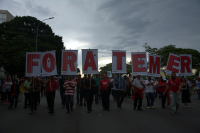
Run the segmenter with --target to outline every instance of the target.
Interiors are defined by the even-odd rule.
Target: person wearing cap
[[[108,89],[110,81],[109,82],[109,78],[108,80],[106,74],[103,74],[103,79],[100,80],[99,85],[99,95],[103,96],[102,97],[102,102],[103,110],[111,111],[110,110],[109,104],[110,106],[109,102],[110,100],[109,99],[110,93]]]
[[[11,109],[13,105],[13,104],[15,100],[15,109],[17,107],[19,92],[20,94],[20,87],[19,89],[18,81],[16,80],[14,80],[12,85],[11,86],[10,92],[11,94],[11,99],[10,106],[7,108]]]
[[[140,82],[140,77],[141,79],[140,75],[137,75],[132,84],[132,85],[135,89],[135,92],[133,97],[134,101],[134,109],[133,107],[134,111],[136,108],[136,106],[138,110],[142,111],[143,109],[140,108],[142,107],[143,93],[144,89],[142,89],[146,86],[144,85],[142,79]],[[138,108],[137,106],[137,102],[139,101]]]
[[[115,91],[117,99],[117,104],[118,110],[121,110],[122,106],[121,108],[122,103],[124,100],[124,94],[126,91],[126,84],[124,78],[119,75],[121,74],[116,74],[115,78],[114,79]]]
[[[87,111],[88,109],[87,113],[90,113],[92,110],[93,112],[92,107],[94,93],[96,86],[96,82],[95,81],[91,76],[91,74],[88,74],[88,77],[85,82],[84,88],[86,92],[86,96],[87,106]]]
[[[11,78],[7,78],[7,80],[4,84],[5,89],[7,93],[8,99],[8,101],[6,103],[7,105],[10,100],[11,102],[11,92],[10,91],[12,83],[10,79]]]
[[[177,73],[173,72],[171,74],[171,79],[169,79],[167,86],[167,87],[163,93],[164,96],[166,92],[169,88],[170,90],[169,94],[170,96],[170,100],[172,111],[171,115],[172,114],[173,116],[178,109],[179,109],[180,103],[180,96],[181,86],[181,82],[179,78],[176,78],[176,74]]]
[[[198,96],[198,100],[200,100],[200,77],[197,77],[197,81],[196,79],[195,83]]]
[[[100,80],[99,74],[96,74],[96,77],[94,77],[95,82],[96,82],[95,95],[95,103],[98,104],[99,100],[99,95],[100,97],[99,92],[99,83],[101,79]]]
[[[148,76],[146,81],[145,81],[146,95],[147,103],[147,107],[148,109],[153,108],[154,108],[154,102],[155,98],[153,86],[155,82],[152,80],[151,81],[151,76]]]
[[[160,92],[162,97],[162,102],[161,102],[163,110],[164,109],[166,108],[165,103],[166,103],[167,93],[163,94],[163,93],[165,90],[167,86],[166,79],[166,77],[163,77],[159,83],[158,86],[160,88]]]
[[[72,76],[68,75],[68,78],[64,83],[63,87],[65,91],[65,97],[66,103],[67,113],[69,113],[69,105],[70,103],[71,113],[73,110],[73,102],[75,87],[75,83],[73,79],[72,81]]]
[[[30,94],[29,89],[31,82],[32,84],[31,77],[28,77],[26,81],[24,83],[25,93],[24,91],[25,98],[24,105],[24,109],[28,108],[27,107],[27,105],[29,105],[30,108],[30,102],[31,104],[30,99]],[[28,101],[28,104],[27,103]]]
[[[34,77],[33,81],[35,81],[31,83],[29,87],[30,94],[31,108],[30,114],[33,114],[33,110],[34,108],[34,113],[38,112],[37,111],[37,103],[39,99],[40,96],[41,86],[39,82],[39,79],[36,77]]]
[[[54,112],[54,104],[55,96],[55,92],[58,88],[59,87],[57,82],[58,81],[54,80],[54,76],[50,76],[48,80],[45,81],[46,89],[47,102],[48,104],[49,110],[48,114],[49,113],[53,114]]]

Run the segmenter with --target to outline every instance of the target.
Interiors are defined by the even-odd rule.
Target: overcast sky
[[[81,49],[98,49],[99,57],[99,67],[112,62],[111,54],[111,50],[116,50],[118,49],[127,51],[127,61],[131,60],[130,52],[138,52],[136,51],[144,52],[145,50],[142,46],[146,43],[152,47],[156,47],[159,48],[171,44],[176,45],[176,47],[191,48],[200,51],[200,0],[0,0],[0,10],[7,10],[14,16],[33,16],[41,20],[51,17],[55,18],[51,20],[45,21],[45,23],[49,24],[55,34],[63,37],[63,42],[67,49],[79,50],[78,67],[82,69],[81,64],[82,64],[81,57]]]

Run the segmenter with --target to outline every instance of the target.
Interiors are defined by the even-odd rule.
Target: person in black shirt
[[[34,113],[38,112],[37,111],[37,102],[40,96],[40,94],[41,86],[37,77],[34,77],[34,84],[33,82],[31,83],[29,88],[30,92],[31,105],[31,109],[30,114],[33,114],[33,107],[34,109]]]
[[[86,92],[86,96],[87,106],[88,112],[86,113],[89,113],[94,110],[92,110],[92,105],[93,101],[94,93],[96,87],[96,83],[94,79],[92,77],[91,79],[91,74],[88,74],[88,77],[85,83],[84,88]]]
[[[61,99],[62,103],[62,107],[65,108],[65,96],[64,95],[65,91],[63,87],[65,80],[66,82],[65,75],[62,75],[62,79],[59,80],[60,92]]]
[[[79,88],[80,96],[80,106],[82,106],[82,102],[84,98],[84,106],[86,106],[86,96],[85,92],[86,94],[84,87],[87,77],[87,74],[84,74],[84,76],[81,80]]]

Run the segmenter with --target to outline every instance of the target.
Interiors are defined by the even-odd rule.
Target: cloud
[[[51,17],[55,17],[55,19],[48,21],[44,21],[51,26],[55,34],[62,36],[66,48],[70,48],[79,50],[79,68],[82,64],[81,57],[81,49],[91,48],[92,49],[99,49],[99,56],[100,67],[111,61],[111,50],[126,50],[127,54],[127,61],[130,60],[130,52],[144,51],[146,50],[142,47],[146,42],[152,47],[160,48],[166,45],[173,44],[177,47],[188,48],[192,48],[200,51],[200,44],[199,46],[200,38],[200,19],[199,15],[200,9],[199,7],[200,3],[198,0],[169,0],[165,1],[133,0],[100,0],[96,1],[92,0],[60,0],[56,1],[52,0],[39,0],[41,1],[33,0],[29,1],[19,0],[14,1],[12,0],[2,0],[0,5],[11,12],[14,15],[22,16],[24,15],[28,15],[36,17],[40,20]]]

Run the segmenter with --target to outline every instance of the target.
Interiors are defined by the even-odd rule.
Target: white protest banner
[[[149,76],[158,77],[160,77],[160,72],[161,60],[161,56],[159,55],[150,55],[149,53]]]
[[[82,74],[98,74],[98,49],[82,49]]]
[[[56,62],[55,50],[51,51],[42,52],[41,56],[42,70],[42,75],[45,76],[50,76],[57,75],[57,71]]]
[[[180,74],[182,76],[192,76],[192,55],[190,54],[181,54],[180,57],[180,61],[181,65]]]
[[[111,78],[112,76],[112,75],[111,71],[107,71],[107,77]]]
[[[147,63],[146,52],[133,52],[131,53],[132,69],[132,76],[135,75],[147,75]]]
[[[126,58],[126,51],[122,50],[112,50],[112,73],[127,73]]]
[[[26,77],[41,76],[41,64],[40,60],[41,56],[41,52],[26,52],[26,68],[25,75]]]
[[[171,75],[171,72],[175,72],[177,77],[179,75],[180,67],[180,56],[170,53],[167,64],[166,68],[165,72],[166,70],[166,73],[170,73]]]
[[[61,75],[77,75],[77,69],[78,57],[77,59],[78,55],[78,50],[62,50],[62,54],[61,69]]]

